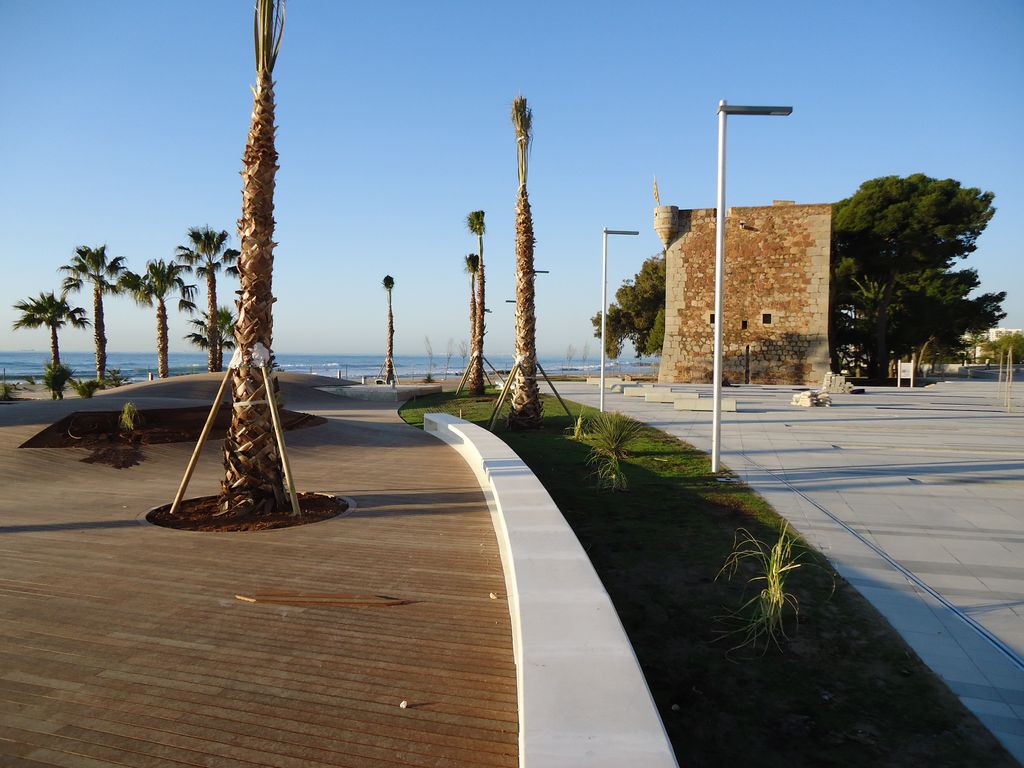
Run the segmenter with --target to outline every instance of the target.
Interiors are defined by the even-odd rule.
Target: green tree
[[[223,270],[227,275],[238,276],[238,271],[235,265],[240,252],[226,247],[229,236],[227,231],[216,231],[207,226],[201,228],[193,227],[186,233],[191,244],[179,246],[175,254],[185,263],[194,269],[197,276],[206,279],[208,307],[205,317],[216,317],[218,313],[217,290],[217,274]],[[207,344],[204,348],[208,351],[208,371],[213,372],[222,371],[222,360],[220,339],[221,329],[219,323],[207,323],[206,329],[208,334]]]
[[[480,396],[484,394],[484,339],[486,319],[485,294],[485,279],[483,237],[486,232],[485,213],[482,209],[468,213],[466,220],[466,226],[470,233],[477,236],[478,244],[476,284],[477,292],[475,307],[476,318],[473,327],[473,334],[471,338],[472,354],[470,361],[469,390],[471,395]]]
[[[1012,358],[1015,364],[1024,362],[1024,334],[1023,333],[1004,334],[994,341],[984,343],[984,353],[994,360],[998,360],[1004,356],[1009,352],[1012,353]]]
[[[615,294],[616,301],[609,306],[606,324],[606,355],[613,359],[620,356],[625,341],[631,342],[638,357],[645,354],[660,356],[664,337],[666,266],[664,254],[655,254],[644,261],[639,272],[631,279],[625,281]],[[591,318],[595,329],[594,335],[599,338],[601,329],[601,312]]]
[[[235,317],[228,306],[219,306],[216,311],[215,322],[218,327],[214,342],[216,346],[214,371],[221,371],[223,367],[223,351],[234,349],[234,335]],[[211,335],[209,329],[209,312],[203,312],[200,317],[189,321],[195,330],[182,338],[200,349],[208,350],[211,342]]]
[[[156,306],[157,333],[158,372],[160,379],[169,377],[168,354],[168,319],[166,302],[178,298],[178,310],[191,313],[196,309],[193,300],[196,289],[195,285],[185,283],[184,276],[190,274],[190,269],[187,265],[161,259],[148,261],[146,272],[139,274],[128,272],[121,279],[121,285],[135,300],[140,306]]]
[[[38,298],[31,298],[17,302],[12,306],[22,314],[12,325],[12,329],[35,328],[46,327],[50,330],[51,366],[55,368],[60,366],[58,331],[66,325],[78,328],[87,328],[89,323],[82,308],[70,306],[63,295],[58,299],[53,292],[39,294]]]
[[[834,345],[843,345],[842,326],[851,317],[871,329],[871,343],[863,349],[870,377],[884,376],[888,369],[893,308],[900,297],[900,287],[913,282],[911,275],[928,271],[947,272],[957,260],[965,257],[976,249],[976,241],[994,213],[992,193],[962,186],[953,179],[937,180],[919,173],[905,178],[891,176],[865,181],[853,196],[834,205],[832,263]],[[870,292],[869,303],[861,302],[857,295],[857,284]]]
[[[96,248],[79,246],[70,262],[58,270],[67,274],[62,285],[63,296],[82,290],[86,283],[91,283],[93,291],[93,313],[97,379],[102,381],[106,372],[106,349],[105,320],[103,298],[104,294],[115,294],[119,292],[118,280],[127,271],[123,257],[108,258],[105,244]]]
[[[516,311],[515,354],[520,367],[512,386],[511,408],[507,422],[512,429],[537,428],[543,424],[542,404],[536,378],[537,373],[534,250],[535,242],[532,214],[527,189],[528,161],[533,138],[532,123],[532,111],[521,94],[513,102],[511,118],[516,132],[519,182],[516,207]]]

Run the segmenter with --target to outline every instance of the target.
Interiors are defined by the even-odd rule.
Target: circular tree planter
[[[146,521],[154,525],[179,530],[206,532],[234,532],[257,531],[291,527],[324,521],[339,516],[350,509],[350,503],[343,498],[321,493],[299,493],[300,516],[294,516],[290,508],[286,507],[272,514],[247,517],[219,514],[219,496],[207,496],[183,500],[174,516],[169,515],[171,504],[154,508],[145,517]]]

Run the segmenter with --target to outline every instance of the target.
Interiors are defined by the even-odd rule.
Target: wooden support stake
[[[473,364],[471,360],[469,365],[465,369],[457,389],[455,392],[455,396],[458,397],[461,393],[471,369]]]
[[[511,388],[511,384],[514,377],[520,368],[520,362],[517,360],[505,382],[490,418],[488,426],[488,431],[493,431],[495,420],[506,397]]]
[[[271,386],[271,381],[265,366],[261,366],[266,393],[267,401],[269,405],[280,456],[294,516],[298,517],[301,513],[294,483],[286,451],[282,425],[277,408],[275,394]]]
[[[171,507],[169,515],[174,516],[186,491],[200,454],[219,411],[224,392],[231,375],[231,368],[228,368],[215,397],[207,419],[188,464],[184,475]]]
[[[483,361],[490,367],[496,378],[500,378],[500,374],[495,368],[489,361],[486,357],[483,357]],[[485,369],[484,368],[484,373],[487,378],[490,383],[490,378]]]
[[[562,399],[541,365],[537,361],[537,367],[541,372],[545,380],[555,395],[570,419],[571,420],[575,418]]]

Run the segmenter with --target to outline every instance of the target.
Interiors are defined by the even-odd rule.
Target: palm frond
[[[382,285],[386,291],[390,292],[394,289],[395,281],[393,277],[389,275],[385,275],[382,281]]]
[[[471,275],[476,275],[479,270],[479,255],[472,253],[465,256],[465,272]]]
[[[481,236],[486,233],[485,214],[483,210],[469,212],[466,218],[466,225],[469,231],[474,235]]]
[[[275,65],[281,42],[285,18],[285,9],[284,0],[257,0],[254,17],[254,39],[257,74],[272,73]]]
[[[519,95],[514,100],[512,105],[511,118],[515,129],[517,140],[517,149],[520,190],[526,188],[528,168],[528,159],[533,137],[532,126],[532,111],[523,95]]]

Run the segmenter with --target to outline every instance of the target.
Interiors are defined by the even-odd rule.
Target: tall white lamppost
[[[602,287],[601,332],[600,382],[599,405],[599,411],[604,413],[605,379],[605,344],[607,305],[607,269],[608,235],[619,235],[634,236],[639,235],[639,231],[611,230],[604,228],[603,233]]]
[[[725,197],[726,126],[727,115],[789,116],[793,110],[791,106],[749,106],[729,105],[723,99],[718,106],[719,125],[718,140],[718,166],[716,228],[715,305],[713,398],[712,473],[720,472],[721,398],[723,355],[723,296],[726,218]]]

